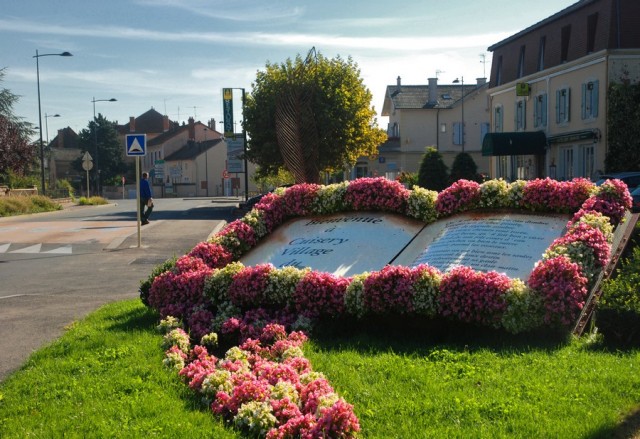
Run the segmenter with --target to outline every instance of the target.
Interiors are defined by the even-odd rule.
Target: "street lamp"
[[[60,115],[59,114],[49,115],[45,112],[45,121],[46,135],[46,139],[47,147],[49,147],[48,124],[48,118],[53,117],[60,117]],[[51,153],[50,151],[49,164],[49,181],[50,185],[52,183],[51,172]]]
[[[248,201],[248,174],[247,151],[247,134],[243,123],[242,126],[243,149],[244,161],[244,172],[245,194],[245,201]],[[223,112],[225,115],[225,120],[222,121],[224,125],[226,131],[233,129],[234,139],[236,134],[235,123],[232,129],[231,120],[234,114],[229,114],[231,118],[227,120],[226,110],[231,108],[232,106],[226,107],[225,102],[227,99],[225,96],[225,101],[223,101]],[[225,91],[223,90],[241,90],[242,94],[242,110],[243,120],[245,117],[246,95],[245,88],[226,88],[222,90],[224,95]]]
[[[461,107],[461,117],[462,121],[461,130],[461,136],[462,152],[466,151],[465,150],[464,124],[464,96],[465,98],[464,91],[464,79],[462,75],[461,77],[461,81],[456,78],[453,82],[454,83],[461,83],[462,90]]]
[[[206,189],[206,196],[209,197],[209,191],[208,170],[208,159],[207,138],[207,133],[208,129],[204,127],[205,143],[204,141],[205,155],[205,169]]]
[[[48,118],[55,117],[61,117],[59,114],[49,115],[45,112],[45,121],[46,133],[47,145],[49,144],[48,129]]]
[[[97,184],[97,193],[101,196],[100,177],[99,156],[97,138],[97,128],[96,117],[95,102],[115,102],[118,100],[114,98],[106,99],[97,99],[96,100],[94,96],[92,100],[93,106],[93,115],[94,121],[93,126],[94,136],[95,156],[96,162]]]
[[[38,107],[39,111],[39,132],[40,154],[41,176],[42,194],[46,195],[45,181],[44,158],[44,149],[42,132],[41,101],[40,93],[39,72],[39,58],[46,56],[62,56],[67,57],[73,55],[69,52],[55,53],[44,54],[40,54],[36,48],[36,55],[32,57],[36,58],[37,74]]]

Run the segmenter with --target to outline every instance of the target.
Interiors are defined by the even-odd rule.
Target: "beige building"
[[[640,15],[640,3],[636,0],[582,0],[550,17],[490,47],[493,57],[490,85],[488,92],[491,115],[491,133],[484,138],[483,154],[491,157],[491,177],[509,179],[542,177],[547,176],[561,180],[583,177],[594,179],[604,172],[607,144],[608,84],[626,81],[638,82],[640,78],[640,29],[635,22]]]
[[[353,177],[380,175],[394,178],[398,172],[418,172],[426,147],[433,146],[441,153],[446,164],[450,168],[457,154],[464,151],[470,154],[478,166],[478,172],[485,173],[489,171],[489,160],[481,155],[483,137],[489,129],[489,110],[486,92],[488,85],[483,77],[469,83],[460,78],[453,84],[438,85],[438,78],[428,78],[428,85],[403,85],[399,76],[396,85],[387,86],[382,114],[389,117],[388,140],[380,146],[378,156],[366,158],[358,161]]]

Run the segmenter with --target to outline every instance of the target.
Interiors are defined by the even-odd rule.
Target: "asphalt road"
[[[140,240],[138,239],[135,200],[116,200],[108,206],[73,206],[63,211],[0,219],[0,353],[0,381],[19,368],[32,352],[59,337],[66,326],[106,303],[138,297],[138,287],[141,280],[146,279],[153,267],[174,256],[182,255],[233,219],[238,202],[237,198],[209,198],[205,199],[156,199],[151,223],[140,228]]]

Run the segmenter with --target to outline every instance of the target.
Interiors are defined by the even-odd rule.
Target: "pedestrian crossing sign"
[[[146,156],[146,134],[131,134],[126,136],[126,156]]]

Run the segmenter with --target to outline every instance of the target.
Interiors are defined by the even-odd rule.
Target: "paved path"
[[[210,201],[202,201],[199,206],[192,200],[187,200],[188,208],[179,211],[179,201],[173,201],[174,211],[158,209],[157,220],[142,228],[141,247],[137,246],[137,224],[126,218],[104,221],[99,207],[94,207],[96,215],[89,219],[57,218],[69,213],[38,214],[29,227],[21,225],[19,219],[1,219],[0,225],[0,329],[0,381],[21,366],[32,352],[59,337],[66,326],[106,303],[138,297],[139,282],[147,278],[153,267],[174,256],[181,256],[233,218],[233,202],[215,204]],[[45,253],[52,250],[56,253]]]

